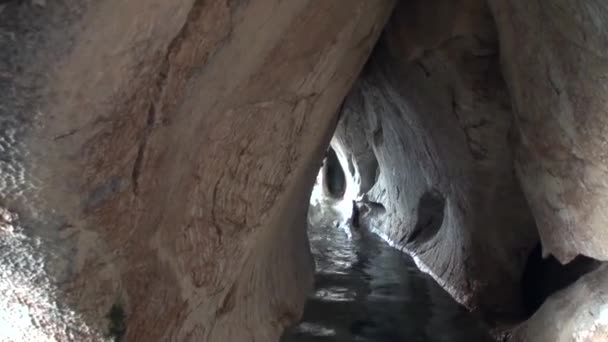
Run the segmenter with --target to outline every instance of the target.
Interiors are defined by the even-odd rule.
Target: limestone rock
[[[604,266],[584,276],[574,284],[550,297],[536,313],[524,324],[516,329],[509,342],[603,342],[608,341],[608,267]]]
[[[394,0],[186,0],[166,1],[156,0],[0,1],[0,317],[2,340],[99,340],[124,337],[130,341],[276,341],[284,327],[298,318],[311,283],[312,266],[306,234],[306,213],[316,173],[329,143],[348,176],[344,181],[347,210],[359,213],[355,221],[372,228],[394,245],[411,253],[420,267],[469,308],[479,310],[488,321],[523,320],[522,285],[531,293],[542,293],[528,310],[540,309],[514,332],[514,341],[606,341],[606,265],[562,289],[589,269],[541,261],[540,254],[553,254],[562,264],[571,260],[608,261],[608,62],[608,7],[603,0],[489,0],[420,0],[400,1],[360,79],[354,82],[394,7]],[[562,269],[563,283],[543,284],[535,275]]]
[[[126,337],[127,341],[276,341],[283,327],[298,317],[311,281],[311,261],[305,230],[308,197],[318,166],[334,128],[337,108],[367,57],[393,6],[390,0],[197,1],[191,0],[165,1],[84,1],[56,0],[39,7],[29,2],[9,2],[0,15],[0,128],[2,159],[1,205],[20,216],[13,229],[0,229],[2,305],[16,338],[96,340],[109,335]]]
[[[421,1],[401,2],[397,7],[374,54],[346,100],[332,146],[346,155],[344,168],[351,171],[367,204],[361,215],[362,219],[393,243],[412,254],[421,268],[432,274],[451,294],[471,308],[479,309],[490,319],[516,317],[522,313],[520,281],[527,257],[538,240],[533,219],[514,172],[510,136],[513,126],[509,96],[501,76],[497,38],[490,12],[484,1],[466,1],[464,5],[451,1]]]
[[[545,255],[552,254],[563,263],[581,254],[600,260],[608,260],[608,158],[608,91],[606,79],[608,72],[608,4],[602,0],[558,0],[554,1],[492,0],[491,4],[496,18],[501,44],[501,57],[513,104],[518,130],[516,168],[537,223]]]

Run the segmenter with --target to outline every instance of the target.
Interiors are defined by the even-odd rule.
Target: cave
[[[323,167],[320,172],[324,173],[322,177],[323,181],[323,185],[326,193],[332,197],[340,199],[344,197],[346,189],[346,177],[335,151],[330,147],[328,151],[327,156],[324,161]]]
[[[595,342],[608,340],[608,95],[608,7],[603,0],[445,0],[141,1],[9,0],[0,3],[0,341],[237,341],[350,341],[357,337],[386,342],[415,338],[422,341]],[[335,322],[336,329],[317,323]]]
[[[575,258],[567,264],[561,264],[554,256],[542,257],[542,245],[538,243],[528,257],[522,276],[522,297],[526,314],[531,315],[539,309],[543,303],[551,294],[564,289],[574,283],[584,275],[594,270],[602,264],[594,259],[580,255]]]

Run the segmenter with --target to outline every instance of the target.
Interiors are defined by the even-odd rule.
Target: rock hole
[[[550,295],[576,282],[579,278],[595,269],[599,266],[600,262],[594,259],[580,255],[567,264],[563,265],[555,258],[551,255],[547,258],[542,258],[542,246],[539,242],[529,255],[522,277],[522,297],[527,316],[532,315],[544,302]]]
[[[334,150],[330,147],[326,160],[324,170],[324,178],[325,188],[327,192],[331,197],[338,198],[343,198],[346,188],[346,180],[344,171]]]
[[[360,186],[358,195],[361,196],[367,193],[377,183],[379,178],[380,172],[378,161],[373,151],[371,151],[364,156],[360,158],[358,167],[360,174]]]
[[[441,227],[444,219],[445,202],[445,197],[437,190],[433,189],[424,193],[420,198],[417,209],[417,220],[413,230],[407,239],[407,243],[413,242],[415,240],[421,242],[429,240],[431,237],[435,236]]]
[[[113,304],[106,316],[109,321],[109,325],[108,334],[111,339],[115,342],[119,342],[123,340],[126,330],[126,325],[125,321],[126,317],[123,306],[121,303],[118,302]]]

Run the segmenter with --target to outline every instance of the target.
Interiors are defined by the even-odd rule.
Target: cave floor
[[[338,214],[331,206],[311,206],[310,223],[308,233],[316,266],[315,289],[307,301],[302,319],[299,323],[285,332],[281,342],[326,341],[367,341],[390,342],[394,341],[423,342],[457,341],[476,342],[492,341],[479,321],[456,302],[427,275],[418,270],[411,258],[390,246],[374,234],[363,230],[350,228],[346,223],[337,228]]]

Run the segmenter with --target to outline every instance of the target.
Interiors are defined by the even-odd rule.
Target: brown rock
[[[8,254],[2,270],[20,271],[10,281],[41,290],[51,308],[44,312],[25,305],[35,326],[17,333],[51,335],[59,339],[96,339],[105,334],[124,335],[128,341],[276,341],[283,327],[298,317],[311,281],[311,261],[305,231],[305,220],[309,194],[319,162],[335,125],[335,111],[365,60],[392,7],[392,1],[361,0],[317,1],[77,1],[49,1],[44,9],[20,2],[9,4],[0,15],[2,67],[0,77],[3,149],[7,153],[1,198],[6,207],[21,214],[19,230],[0,233]],[[23,304],[28,294],[11,292],[9,299]],[[42,262],[46,268],[39,268],[34,260]]]
[[[492,8],[496,18],[500,39],[504,71],[512,99],[519,133],[516,160],[516,168],[537,223],[545,255],[552,254],[563,263],[581,254],[601,260],[608,260],[608,106],[608,99],[606,86],[608,39],[608,9],[602,0],[581,1],[559,0],[553,1],[491,0]]]
[[[527,322],[516,329],[509,341],[514,342],[608,342],[608,267],[604,266],[581,278],[574,284],[550,297],[543,305]]]
[[[99,340],[111,337],[132,341],[275,341],[285,326],[298,318],[311,283],[312,266],[305,228],[310,191],[340,113],[342,117],[331,144],[347,177],[344,182],[359,224],[370,226],[396,246],[411,253],[420,266],[470,309],[478,309],[488,321],[504,323],[523,319],[522,292],[530,296],[528,311],[539,310],[513,333],[513,341],[607,341],[607,266],[579,278],[591,269],[574,262],[562,267],[555,259],[543,260],[540,255],[553,254],[561,263],[579,259],[594,267],[608,259],[608,136],[607,94],[608,8],[602,0],[489,0],[421,0],[400,2],[362,76],[352,85],[393,7],[393,0],[264,0],[0,1],[0,294],[0,323],[9,322],[0,340]]]

